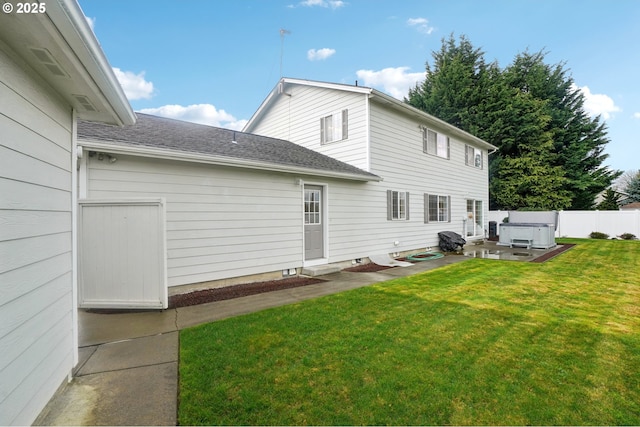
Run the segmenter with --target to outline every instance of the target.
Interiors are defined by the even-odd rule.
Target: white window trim
[[[485,231],[485,201],[480,199],[466,199],[465,205],[467,212],[467,217],[465,227],[465,238],[473,238],[484,237]],[[473,228],[473,233],[469,234],[469,229]],[[471,211],[469,211],[469,203],[471,203]],[[480,206],[480,212],[478,212],[478,203]]]
[[[430,155],[441,158],[446,159],[450,159],[450,144],[451,146],[450,138],[446,135],[438,132],[432,129],[425,126],[420,126],[422,134],[423,146],[423,152]],[[429,146],[434,144],[429,144],[429,140],[430,132],[435,140],[435,150]],[[441,143],[446,145],[446,147],[442,147]]]
[[[393,190],[387,190],[387,219],[391,221],[408,221],[410,217],[409,213],[410,199],[410,193],[405,191]],[[397,204],[398,210],[394,209],[394,200],[397,197],[398,202]],[[404,204],[404,212],[401,211],[402,204]]]
[[[322,224],[324,236],[324,257],[310,260],[305,260],[304,229],[305,225],[304,216],[304,205],[303,207],[300,222],[301,230],[303,238],[301,248],[301,257],[303,261],[303,267],[317,266],[327,264],[329,260],[330,237],[329,232],[328,221],[323,221]],[[323,199],[321,214],[321,217],[328,218],[329,206],[329,193],[330,189],[328,184],[324,182],[312,181],[306,181],[302,179],[298,179],[297,182],[300,187],[300,194],[304,203],[304,193],[305,185],[319,186],[323,187],[322,193]]]
[[[451,196],[448,196],[436,194],[432,194],[424,193],[424,223],[451,223]],[[430,218],[430,197],[437,197],[437,213],[438,219],[434,220]],[[446,218],[441,219],[440,202],[442,200],[446,201]]]
[[[305,225],[323,225],[322,217],[323,215],[321,207],[323,206],[323,201],[319,199],[322,197],[322,190],[308,189],[304,188],[304,219]],[[309,200],[307,200],[307,193],[311,196]]]
[[[348,109],[343,109],[343,110],[321,117],[320,122],[320,134],[321,144],[326,144],[346,140],[348,137]]]
[[[472,167],[479,169],[484,169],[484,155],[482,150],[478,148],[471,145],[465,144],[465,164]],[[479,158],[479,163],[475,160]],[[470,153],[471,150],[473,150],[473,154]]]

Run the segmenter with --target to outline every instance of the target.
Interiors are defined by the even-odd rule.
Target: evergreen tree
[[[500,151],[491,155],[489,164],[491,209],[523,207],[546,209],[593,209],[595,196],[607,188],[620,173],[601,166],[608,156],[603,152],[608,140],[605,126],[599,118],[591,119],[583,109],[584,97],[575,85],[562,64],[551,66],[544,63],[544,52],[518,54],[510,66],[502,71],[496,63],[486,64],[482,50],[474,48],[464,35],[457,42],[452,34],[447,40],[443,39],[441,49],[433,54],[433,65],[426,63],[426,79],[409,92],[406,102],[498,146]],[[517,198],[514,192],[524,192]],[[534,183],[542,188],[533,189]]]
[[[630,179],[626,187],[625,186],[625,191],[629,197],[627,203],[640,202],[640,170],[634,177]]]
[[[605,191],[604,198],[602,202],[598,204],[597,209],[602,210],[618,210],[619,208],[621,195],[611,188],[610,188]]]
[[[482,103],[488,82],[487,67],[484,61],[484,52],[473,47],[469,40],[463,35],[457,43],[452,33],[447,40],[443,39],[440,51],[433,53],[434,65],[426,64],[426,78],[422,83],[418,83],[414,89],[410,89],[406,102],[415,107],[441,119],[463,130],[471,131],[475,129],[479,107]]]
[[[545,102],[534,98],[526,91],[514,86],[510,80],[516,76],[506,72],[503,76],[507,92],[512,95],[503,99],[504,105],[495,104],[498,108],[492,113],[493,123],[490,128],[495,141],[499,141],[500,150],[494,157],[490,184],[491,204],[493,208],[513,210],[520,209],[545,210],[566,208],[570,201],[570,196],[564,188],[566,181],[562,168],[553,165],[553,142],[551,132],[546,130],[547,124],[551,119],[545,112]]]
[[[553,157],[553,165],[561,167],[567,179],[564,187],[571,195],[571,202],[568,209],[593,209],[595,197],[611,185],[612,181],[620,175],[620,171],[612,171],[607,167],[602,165],[608,156],[603,152],[608,141],[606,126],[599,117],[591,119],[584,110],[584,96],[574,83],[563,64],[549,65],[544,62],[545,52],[532,53],[526,52],[518,55],[507,71],[519,76],[513,83],[529,93],[536,99],[546,101],[545,110],[551,119],[548,124],[547,129],[552,132],[553,150],[557,155]]]

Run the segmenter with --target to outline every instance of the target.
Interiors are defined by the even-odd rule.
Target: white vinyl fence
[[[595,232],[607,233],[611,238],[626,233],[630,233],[640,238],[640,210],[621,210],[619,211],[559,211],[558,226],[556,232],[556,237],[588,238],[590,233]],[[508,211],[489,211],[488,221],[495,221],[499,224],[503,222],[504,218],[509,216]]]

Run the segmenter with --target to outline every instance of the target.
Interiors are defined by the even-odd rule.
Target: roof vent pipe
[[[236,137],[236,131],[233,131],[233,138],[231,142],[234,144],[237,144]]]

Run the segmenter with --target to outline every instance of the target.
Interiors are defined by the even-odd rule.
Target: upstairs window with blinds
[[[483,170],[483,161],[482,150],[466,144],[465,149],[465,161],[467,165],[475,167]]]
[[[321,127],[321,143],[323,144],[348,139],[348,110],[345,109],[341,111],[321,118],[320,129]]]
[[[450,155],[450,142],[447,136],[425,127],[422,127],[423,139],[423,151],[428,154],[437,156],[443,158],[449,159]]]

